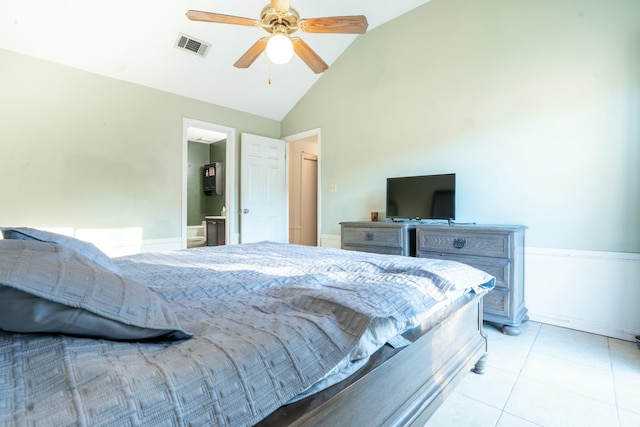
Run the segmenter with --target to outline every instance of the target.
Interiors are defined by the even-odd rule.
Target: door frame
[[[294,141],[305,139],[315,136],[317,141],[317,202],[316,200],[317,206],[317,240],[316,245],[321,247],[321,226],[322,222],[321,217],[321,191],[322,187],[321,176],[322,176],[321,169],[322,165],[321,156],[321,128],[316,128],[288,136],[280,138],[287,143],[287,144]],[[289,197],[288,193],[289,185],[289,162],[287,161],[286,165],[287,175],[287,204]],[[287,208],[287,217],[288,215],[288,206]]]
[[[237,150],[236,143],[236,132],[235,128],[225,126],[189,118],[183,118],[182,153],[182,178],[181,223],[181,248],[187,248],[187,229],[188,163],[188,128],[195,128],[213,131],[227,134],[226,144],[225,173],[225,198],[226,216],[225,241],[229,244],[238,244],[237,220],[238,208],[238,180],[236,172],[236,154]]]

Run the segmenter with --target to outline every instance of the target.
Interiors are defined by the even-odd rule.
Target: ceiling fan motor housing
[[[288,12],[277,12],[271,5],[267,5],[262,9],[260,23],[264,30],[272,34],[278,32],[278,33],[291,34],[298,30],[300,18],[299,13],[293,7],[289,7]]]

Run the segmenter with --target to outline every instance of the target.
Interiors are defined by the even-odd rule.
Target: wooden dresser
[[[341,222],[341,245],[343,249],[377,253],[447,259],[462,262],[482,270],[496,277],[496,286],[484,299],[483,320],[499,325],[505,334],[516,335],[520,334],[520,324],[528,319],[524,291],[524,236],[526,227],[517,225],[426,225],[415,222],[363,222]]]
[[[377,222],[364,222],[341,222],[341,245],[342,249],[393,255],[415,256],[415,223]]]
[[[524,240],[525,226],[511,225],[498,226],[482,225],[419,225],[416,226],[417,256],[429,258],[440,258],[462,262],[484,271],[496,277],[495,288],[484,299],[484,320],[501,326],[503,333],[517,336],[520,332],[520,324],[528,319],[527,310],[525,306],[524,277]]]

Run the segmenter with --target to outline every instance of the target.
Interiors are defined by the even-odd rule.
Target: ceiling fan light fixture
[[[288,35],[280,33],[276,33],[270,37],[266,47],[267,55],[272,62],[276,64],[285,64],[290,61],[294,53],[292,41]]]
[[[276,64],[285,64],[290,61],[294,53],[315,73],[321,73],[327,70],[328,66],[316,52],[299,37],[290,38],[290,34],[300,31],[311,33],[348,34],[364,34],[369,26],[366,17],[362,15],[346,16],[336,16],[301,19],[296,9],[290,6],[289,0],[272,0],[262,10],[259,20],[195,10],[188,10],[186,14],[188,19],[195,21],[239,25],[253,27],[261,27],[269,34],[256,41],[233,65],[237,68],[248,68],[266,49],[269,60]]]

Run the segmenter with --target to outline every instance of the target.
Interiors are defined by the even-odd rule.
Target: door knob
[[[243,212],[244,213],[246,214],[250,212],[249,211],[248,209],[244,209]]]

